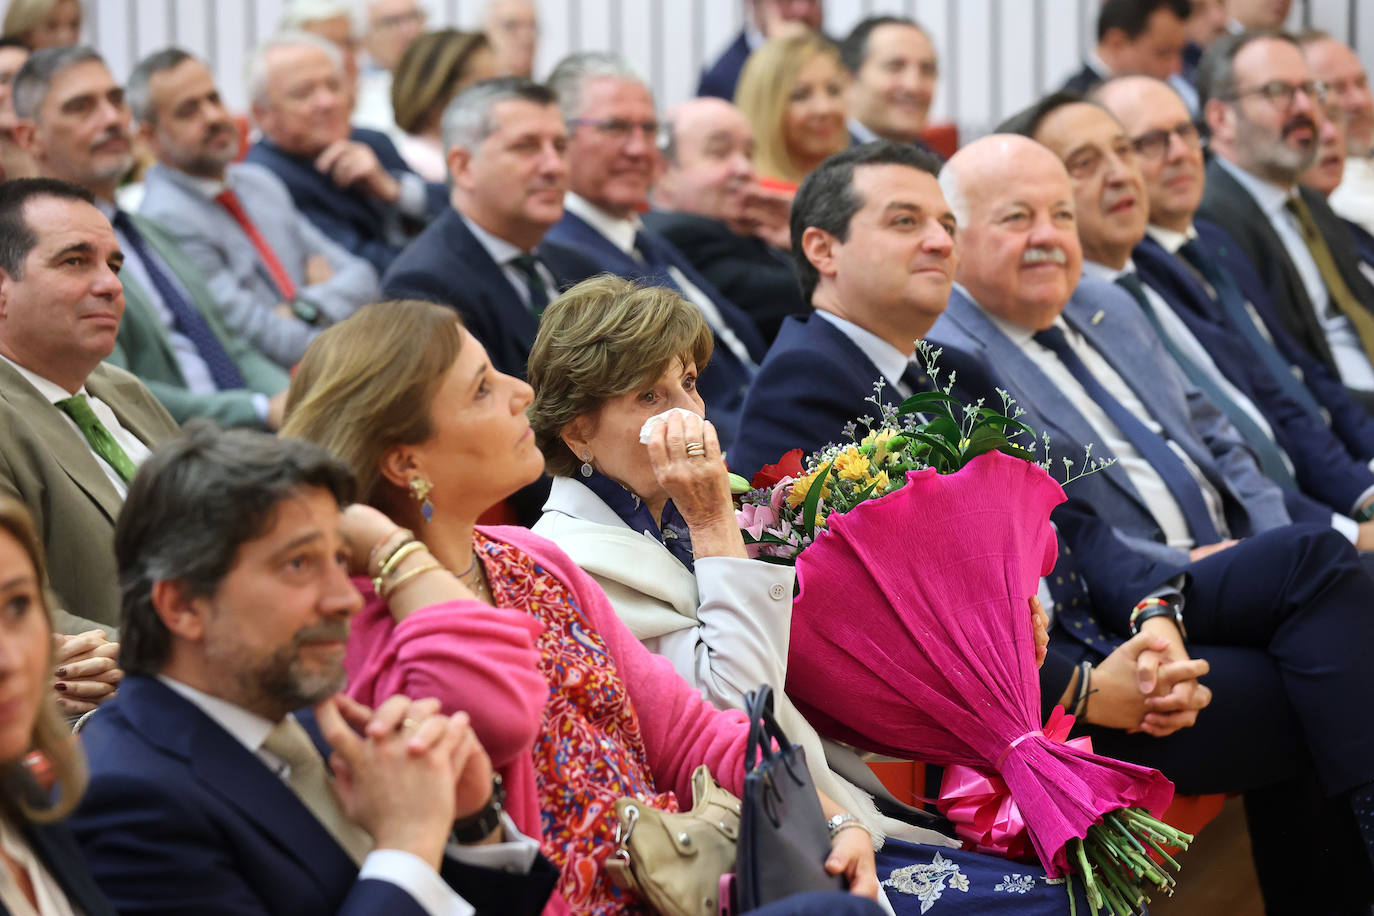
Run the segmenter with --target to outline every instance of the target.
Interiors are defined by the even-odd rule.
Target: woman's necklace
[[[487,587],[485,582],[484,569],[479,562],[479,557],[476,546],[474,544],[471,565],[463,572],[456,575],[480,600],[487,592]]]

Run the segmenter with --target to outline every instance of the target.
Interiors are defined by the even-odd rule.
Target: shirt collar
[[[274,728],[276,724],[237,705],[199,690],[167,676],[158,674],[158,680],[190,702],[254,754],[258,752]]]
[[[74,395],[56,383],[22,366],[0,353],[0,357],[18,372],[49,402],[54,404]],[[78,390],[75,394],[87,394],[84,384]]]
[[[1194,226],[1190,223],[1184,233],[1151,224],[1147,228],[1147,235],[1152,238],[1170,254],[1177,254],[1182,247],[1187,243],[1198,238],[1198,234]]]
[[[755,25],[750,17],[745,23],[743,32],[748,49],[752,52],[757,49],[765,43],[767,39]]]
[[[866,125],[852,117],[847,119],[847,124],[850,134],[860,143],[865,143],[878,140],[880,137]]]
[[[655,539],[666,548],[689,570],[694,570],[690,531],[685,521],[670,499],[664,503],[659,523],[655,521],[651,512],[638,495],[600,471],[594,471],[581,482],[631,529]]]
[[[972,296],[967,289],[957,282],[954,287],[971,302],[1005,335],[1019,347],[1032,339],[1034,331],[1009,321],[1004,320],[987,309]]]
[[[492,234],[478,225],[459,210],[458,215],[476,239],[498,265],[505,265],[517,258],[527,253],[509,241],[500,238]]]
[[[1082,274],[1084,278],[1099,280],[1105,282],[1113,282],[1125,273],[1134,272],[1134,265],[1129,260],[1124,268],[1118,269],[1096,262],[1092,262],[1085,259],[1082,264]]]
[[[635,250],[635,236],[641,225],[638,215],[628,218],[618,218],[613,216],[570,191],[565,194],[565,209],[580,217],[624,252],[628,254]]]
[[[1267,217],[1271,218],[1281,210],[1295,192],[1260,178],[1239,167],[1225,158],[1218,155],[1217,161],[1253,198]]]
[[[181,170],[158,164],[153,167],[171,181],[207,200],[214,200],[217,196],[228,188],[227,180],[208,179],[192,175]]]
[[[1086,63],[1089,68],[1093,70],[1095,74],[1105,81],[1112,79],[1113,75],[1111,68],[1102,60],[1095,50],[1089,50],[1085,58]]]
[[[814,311],[816,316],[831,323],[850,339],[879,370],[886,380],[894,385],[900,381],[911,361],[912,354],[904,354],[890,343],[857,324],[828,311],[819,308]]]

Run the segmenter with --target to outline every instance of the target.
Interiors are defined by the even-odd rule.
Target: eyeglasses
[[[1259,95],[1280,108],[1288,108],[1294,100],[1299,90],[1312,101],[1318,104],[1324,103],[1326,96],[1326,85],[1318,81],[1308,81],[1296,84],[1275,80],[1251,89],[1238,91],[1226,98],[1230,101],[1236,101],[1248,96]]]
[[[583,125],[595,128],[602,136],[622,143],[629,139],[636,131],[641,131],[650,142],[655,142],[659,129],[659,123],[654,120],[638,122],[620,118],[604,119],[572,118],[569,123],[576,125]]]
[[[1167,154],[1172,137],[1177,136],[1189,150],[1200,149],[1200,135],[1196,124],[1190,121],[1184,121],[1170,129],[1161,129],[1148,132],[1131,139],[1131,143],[1136,153],[1143,159],[1152,161],[1161,159]]]
[[[374,20],[373,27],[379,30],[394,30],[414,25],[423,26],[426,21],[426,14],[419,9],[406,12],[384,16]]]

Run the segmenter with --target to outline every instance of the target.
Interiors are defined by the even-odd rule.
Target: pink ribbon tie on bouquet
[[[957,835],[978,852],[1020,861],[1034,861],[1035,854],[1024,819],[1006,784],[999,775],[962,765],[950,765],[944,772],[936,808],[953,823]],[[1028,732],[1012,740],[998,757],[997,766],[1001,765],[1010,751],[1026,740],[1040,737],[1091,752],[1091,740],[1088,736],[1067,740],[1076,719],[1057,705],[1042,730]]]

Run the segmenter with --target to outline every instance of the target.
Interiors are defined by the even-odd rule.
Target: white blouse
[[[38,906],[35,910],[9,867],[0,867],[0,901],[12,916],[80,916],[80,912],[68,899],[62,887],[38,858],[22,833],[6,818],[0,816],[0,849],[26,872],[31,883]]]

